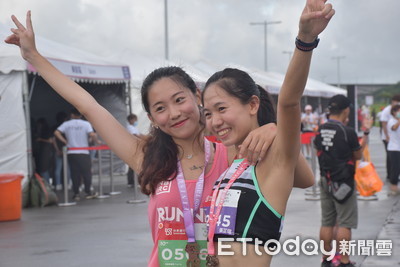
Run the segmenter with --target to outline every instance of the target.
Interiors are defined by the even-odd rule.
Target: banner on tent
[[[112,80],[121,81],[125,81],[130,80],[131,76],[130,73],[129,66],[115,65],[102,65],[82,63],[74,62],[63,60],[57,59],[47,58],[56,68],[64,74],[68,76],[73,78],[93,80],[101,80],[108,81]],[[28,64],[28,71],[37,73],[37,70],[30,64]]]

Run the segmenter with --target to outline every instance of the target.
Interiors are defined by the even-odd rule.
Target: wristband
[[[364,135],[367,136],[370,134],[370,131],[364,131]]]
[[[295,44],[297,49],[301,50],[302,51],[308,52],[313,50],[313,49],[317,47],[320,40],[318,37],[311,43],[306,43],[302,41],[298,38],[296,36]]]

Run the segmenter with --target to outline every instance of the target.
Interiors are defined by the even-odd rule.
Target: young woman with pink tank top
[[[134,171],[138,173],[143,193],[150,195],[149,216],[154,246],[148,266],[155,266],[175,264],[174,266],[198,266],[204,260],[199,251],[205,248],[204,203],[218,177],[226,168],[237,152],[233,149],[229,149],[220,144],[213,144],[205,139],[203,133],[204,126],[200,104],[200,92],[191,78],[180,67],[168,67],[155,70],[145,79],[142,88],[142,102],[153,125],[148,138],[140,139],[131,134],[104,108],[85,90],[60,72],[36,50],[30,10],[27,12],[26,28],[13,15],[12,18],[17,27],[4,42],[20,46],[22,57],[30,63],[57,93],[74,106],[84,115],[116,155],[129,165]],[[269,124],[249,134],[239,152],[243,157],[247,157],[251,163],[255,163],[264,156],[268,147],[275,135],[276,125]],[[304,158],[300,156],[298,164],[298,170],[295,183],[298,187],[309,187],[313,182],[313,175]]]

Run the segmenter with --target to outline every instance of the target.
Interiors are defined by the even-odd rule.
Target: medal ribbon
[[[221,184],[224,179],[224,177],[221,179],[216,189],[214,189],[211,201],[210,209],[209,214],[209,224],[208,237],[208,241],[207,245],[208,255],[215,255],[215,251],[213,239],[215,232],[217,222],[220,215],[221,211],[227,192],[235,181],[246,169],[249,165],[247,159],[244,159],[239,165],[237,169],[230,179],[228,183],[225,187],[221,192],[220,200],[217,207],[216,211],[214,213],[217,197],[219,190]],[[228,169],[226,173],[230,170]]]
[[[193,215],[190,209],[189,199],[187,194],[186,185],[181,164],[180,160],[178,160],[178,171],[177,180],[178,188],[180,193],[181,201],[183,209],[184,221],[186,233],[188,237],[188,244],[196,241],[195,237],[194,224],[194,216],[199,209],[202,197],[203,190],[204,186],[204,180],[205,170],[209,160],[210,156],[210,144],[208,140],[204,139],[205,157],[205,164],[203,170],[198,179],[196,183],[194,199],[194,204]]]

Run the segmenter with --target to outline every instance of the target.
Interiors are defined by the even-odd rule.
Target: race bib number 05
[[[188,240],[158,240],[158,257],[160,266],[179,266],[186,267],[186,263],[189,258],[189,256],[185,249]],[[201,260],[201,266],[204,267],[206,266],[207,247],[207,243],[205,240],[197,241],[200,249],[199,259]]]

